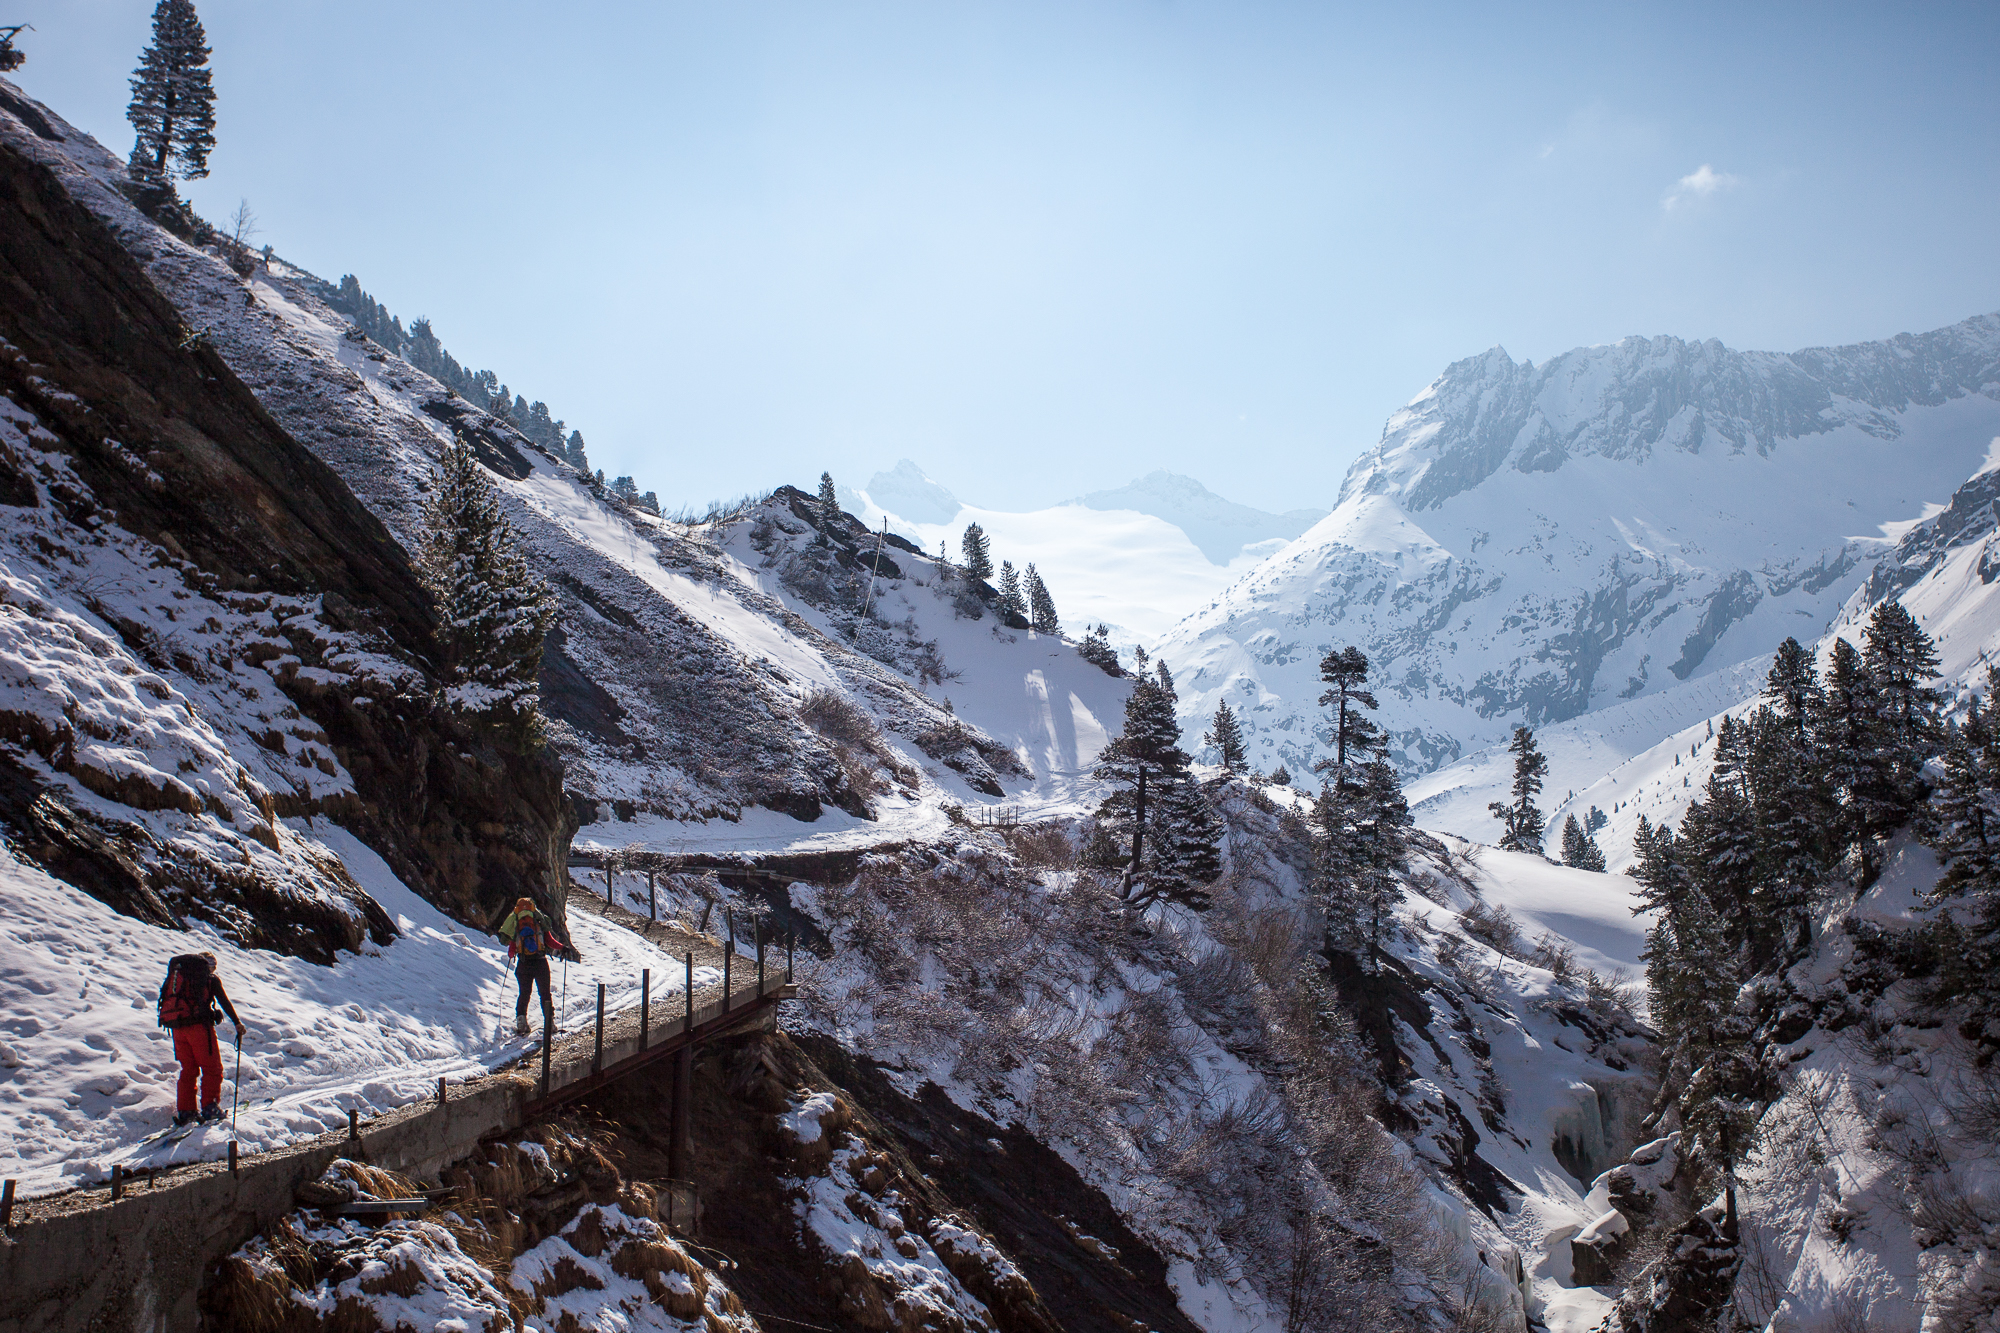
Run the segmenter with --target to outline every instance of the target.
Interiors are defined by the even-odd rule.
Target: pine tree
[[[1823,779],[1831,800],[1838,802],[1831,856],[1836,860],[1850,848],[1859,849],[1864,880],[1873,879],[1876,859],[1875,836],[1880,829],[1894,823],[1892,789],[1884,752],[1880,703],[1872,677],[1855,647],[1844,638],[1835,638],[1812,740],[1824,760]]]
[[[1146,837],[1154,814],[1151,804],[1161,798],[1164,788],[1185,775],[1189,758],[1179,746],[1180,733],[1173,696],[1157,679],[1140,676],[1126,700],[1123,731],[1102,750],[1096,772],[1125,788],[1107,799],[1099,813],[1099,823],[1129,829],[1131,848],[1121,893],[1128,906],[1144,906],[1175,886],[1163,883],[1157,893],[1147,883]]]
[[[564,452],[566,460],[580,472],[588,475],[591,471],[586,452],[584,439],[579,431],[572,431],[568,439]]]
[[[1964,1003],[1990,1023],[2000,1007],[2000,719],[1994,712],[2000,701],[2000,671],[1988,667],[1986,702],[1975,699],[1945,752],[1942,778],[1933,795],[1926,840],[1937,852],[1944,869],[1928,896],[1933,906],[1960,906],[1960,912],[1940,915],[1928,932],[1942,959],[1931,991],[1939,1006]]]
[[[1231,775],[1247,768],[1247,756],[1239,725],[1229,705],[1225,701],[1218,704],[1210,731],[1203,736],[1204,743],[1218,749],[1221,767]]]
[[[830,528],[838,522],[842,513],[835,484],[829,472],[823,471],[819,483],[816,506],[816,515],[821,528]]]
[[[1573,813],[1567,818],[1562,831],[1562,859],[1564,864],[1571,867],[1601,872],[1605,870],[1606,864],[1602,851]]]
[[[1788,637],[1779,647],[1767,677],[1765,696],[1773,700],[1779,716],[1790,729],[1796,742],[1803,747],[1807,743],[1812,720],[1822,710],[1824,698],[1813,657],[1794,638]]]
[[[1208,889],[1221,874],[1221,825],[1200,788],[1186,773],[1165,780],[1153,809],[1153,861],[1142,889],[1128,899],[1128,906],[1139,907],[1162,898],[1201,912],[1213,905]]]
[[[994,572],[990,556],[990,542],[982,527],[976,522],[968,525],[961,538],[961,547],[964,560],[964,569],[967,577],[978,580],[989,579]]]
[[[1761,706],[1744,725],[1749,738],[1745,780],[1756,815],[1757,865],[1752,906],[1760,955],[1767,950],[1790,953],[1809,943],[1812,893],[1830,868],[1828,828],[1836,822],[1838,813],[1821,776],[1820,752],[1813,740],[1809,724],[1820,709],[1815,680],[1812,694],[1781,701],[1779,707]],[[1803,706],[1808,711],[1795,717],[1790,710]]]
[[[152,37],[130,81],[132,95],[127,115],[138,135],[130,161],[131,174],[141,183],[170,190],[173,178],[197,179],[208,175],[207,159],[215,144],[212,72],[207,63],[211,52],[192,0],[159,0],[154,12]]]
[[[1941,697],[1927,682],[1937,679],[1939,656],[1931,639],[1900,602],[1890,599],[1877,605],[1863,636],[1863,662],[1875,686],[1881,725],[1882,775],[1890,808],[1884,812],[1884,823],[1900,823],[1920,805],[1926,794],[1922,768],[1939,749]]]
[[[1108,625],[1100,623],[1090,629],[1078,646],[1078,655],[1113,677],[1121,677],[1125,674],[1119,662],[1117,651],[1108,641]]]
[[[1029,627],[1028,606],[1022,594],[1020,578],[1010,561],[1002,561],[998,581],[999,594],[995,606],[996,613],[1003,624],[1011,628],[1023,629]]]
[[[1364,764],[1386,743],[1382,730],[1362,710],[1374,711],[1378,706],[1375,696],[1366,687],[1368,664],[1367,657],[1351,645],[1341,650],[1328,652],[1321,661],[1320,678],[1330,687],[1318,698],[1321,706],[1334,705],[1334,757],[1314,764],[1315,770],[1334,774],[1336,786],[1351,767]]]
[[[438,635],[448,702],[462,711],[524,717],[534,710],[544,639],[555,617],[555,599],[520,554],[520,539],[501,511],[498,493],[463,436],[457,438],[442,451],[426,504],[424,536],[417,559],[418,574],[439,608]]]
[[[1362,912],[1363,938],[1373,958],[1379,951],[1396,902],[1400,896],[1399,877],[1407,871],[1407,830],[1412,823],[1398,777],[1388,761],[1378,758],[1365,766],[1361,795],[1360,818],[1356,826],[1353,847],[1358,856],[1358,904]]]
[[[1548,765],[1547,760],[1536,747],[1532,731],[1523,725],[1515,729],[1509,749],[1515,758],[1511,803],[1495,801],[1489,804],[1489,810],[1503,822],[1503,835],[1498,845],[1503,849],[1541,853],[1546,826],[1545,816],[1534,803],[1534,797],[1541,792]]]
[[[1036,634],[1056,635],[1060,633],[1059,619],[1053,599],[1032,562],[1025,567],[1023,578],[1028,605],[1030,627]]]
[[[1278,766],[1273,769],[1270,775],[1270,782],[1275,785],[1290,786],[1292,781],[1292,776],[1286,766],[1281,761]]]

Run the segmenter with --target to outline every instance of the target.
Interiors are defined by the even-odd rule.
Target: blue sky
[[[219,142],[211,177],[186,192],[213,219],[247,197],[277,250],[333,280],[349,271],[399,315],[430,315],[447,346],[583,429],[595,462],[681,503],[816,478],[822,467],[855,484],[907,454],[968,500],[1002,509],[1040,506],[1164,466],[1267,509],[1324,504],[1388,415],[1448,363],[1496,344],[1536,361],[1578,345],[1659,332],[1773,349],[1892,336],[2000,307],[2000,5],[1369,5],[1233,3],[512,3],[507,0],[197,0],[215,52]],[[148,32],[151,4],[129,0],[16,0],[30,62],[13,77],[73,122],[127,151],[126,79]]]

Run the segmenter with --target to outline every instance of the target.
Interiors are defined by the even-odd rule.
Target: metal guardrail
[[[739,990],[734,984],[735,938],[733,918],[723,957],[722,995],[704,1005],[695,1004],[694,953],[684,954],[684,1012],[669,1024],[654,1025],[650,992],[650,969],[642,970],[637,1037],[631,1054],[618,1057],[614,1040],[612,1063],[606,1064],[605,984],[600,982],[588,1075],[556,1081],[552,1068],[554,1037],[552,1012],[545,1010],[538,1093],[525,1108],[530,1116],[576,1099],[685,1048],[741,1024],[747,1012],[758,1011],[798,995],[794,981],[795,937],[785,936],[783,981],[778,981],[770,974],[763,931],[755,935],[756,979],[753,985]]]

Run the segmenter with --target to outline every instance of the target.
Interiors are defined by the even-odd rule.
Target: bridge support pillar
[[[691,1179],[692,1136],[691,1116],[694,1048],[691,1044],[682,1048],[675,1057],[669,1143],[669,1175],[672,1179],[686,1181]]]

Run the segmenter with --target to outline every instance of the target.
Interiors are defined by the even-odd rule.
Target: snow
[[[388,946],[343,955],[331,969],[263,950],[241,950],[209,929],[180,933],[127,918],[0,849],[0,898],[8,907],[7,943],[0,957],[0,1024],[12,1061],[0,1074],[0,1106],[7,1108],[0,1140],[0,1175],[17,1178],[24,1196],[102,1180],[114,1163],[135,1168],[216,1158],[232,1136],[246,1153],[296,1142],[345,1125],[350,1108],[369,1116],[433,1095],[438,1076],[459,1082],[505,1064],[536,1045],[511,1033],[516,990],[499,943],[470,933],[405,887],[373,852],[337,826],[287,821],[290,833],[316,839],[396,919],[402,936]],[[155,1025],[155,998],[171,956],[204,950],[216,954],[223,983],[245,1024],[237,1124],[198,1130],[176,1145],[137,1142],[172,1121],[178,1070],[168,1033]],[[570,982],[570,1024],[581,1024],[599,979],[608,983],[607,1008],[636,1004],[640,968],[652,968],[655,995],[679,993],[682,975],[669,958],[630,933],[580,911],[570,925],[586,963],[558,969],[555,990]],[[235,1074],[227,1024],[220,1028],[226,1077]],[[697,986],[714,979],[698,968]]]
[[[1333,513],[1168,632],[1156,650],[1175,670],[1185,719],[1204,723],[1224,700],[1241,718],[1253,763],[1305,772],[1326,743],[1316,667],[1325,651],[1352,643],[1367,653],[1399,766],[1416,776],[1503,742],[1515,724],[1587,723],[1594,712],[1676,691],[1771,651],[1787,634],[1810,640],[1823,632],[1893,544],[1890,538],[1922,523],[1988,456],[2000,419],[1990,371],[2000,318],[1984,316],[1920,337],[1924,360],[1905,358],[1898,342],[1775,356],[1656,338],[1573,352],[1536,369],[1496,352],[1454,366],[1387,423],[1381,443],[1351,468]],[[1613,748],[1627,758],[1688,721],[1663,716],[1649,737],[1629,715]]]
[[[892,528],[934,554],[942,541],[956,560],[964,528],[977,521],[991,539],[994,567],[1010,559],[1018,569],[1032,561],[1049,588],[1066,625],[1080,629],[1100,622],[1111,625],[1113,643],[1152,645],[1180,619],[1215,598],[1258,563],[1259,554],[1240,554],[1225,564],[1214,564],[1181,529],[1161,518],[1131,510],[1102,510],[1069,503],[1019,514],[964,505],[949,523],[892,522]],[[872,527],[879,527],[886,512],[871,504],[856,515]]]

